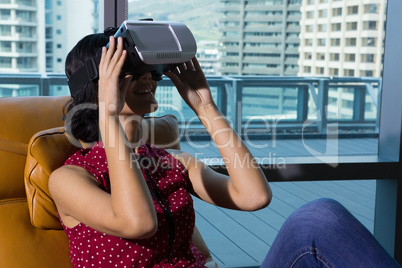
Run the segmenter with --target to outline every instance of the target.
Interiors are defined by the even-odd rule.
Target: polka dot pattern
[[[148,169],[160,192],[173,215],[175,230],[175,238],[172,248],[171,257],[175,265],[169,264],[167,258],[168,244],[168,226],[162,210],[154,200],[158,221],[158,230],[154,236],[146,239],[129,240],[102,233],[82,223],[72,228],[68,228],[61,222],[68,237],[71,262],[75,268],[92,267],[192,267],[205,267],[205,258],[193,244],[191,240],[195,222],[195,214],[191,195],[192,189],[186,170],[182,164],[165,150],[150,144],[146,144],[140,147],[137,154],[148,161],[139,164],[143,167],[144,178],[146,178],[144,168]],[[70,157],[64,164],[80,166],[95,176],[103,190],[110,193],[110,185],[106,155],[103,145],[100,141],[92,147],[80,150]]]

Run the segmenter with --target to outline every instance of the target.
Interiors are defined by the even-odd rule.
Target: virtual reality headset
[[[134,79],[147,72],[151,72],[154,80],[161,80],[164,72],[174,68],[183,63],[190,60],[195,56],[197,48],[195,39],[188,27],[182,23],[170,21],[155,21],[147,19],[148,20],[128,20],[124,21],[113,37],[123,37],[124,50],[127,50],[127,57],[121,73],[122,77],[127,74],[132,74]],[[87,59],[84,66],[71,75],[68,81],[70,92],[72,97],[85,85],[90,82],[99,79],[98,69],[101,56],[101,48],[97,53],[95,58]]]

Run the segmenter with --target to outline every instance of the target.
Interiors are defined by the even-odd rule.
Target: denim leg
[[[351,213],[335,200],[323,198],[305,204],[290,215],[283,225],[269,251],[261,267],[277,268],[294,267],[312,267],[363,268],[376,267],[387,268],[400,267],[396,262],[382,247],[373,236]]]

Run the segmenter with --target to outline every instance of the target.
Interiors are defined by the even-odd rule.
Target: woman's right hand
[[[104,107],[105,111],[107,115],[118,115],[122,109],[125,102],[125,95],[132,77],[132,75],[126,75],[120,82],[120,76],[126,57],[127,52],[123,48],[123,41],[120,36],[117,40],[117,49],[116,46],[116,40],[112,35],[109,42],[109,48],[103,47],[99,67],[99,108]]]

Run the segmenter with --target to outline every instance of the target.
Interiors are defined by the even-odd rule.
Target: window
[[[375,55],[373,54],[361,54],[361,62],[368,63],[374,63],[375,61]]]
[[[317,46],[325,46],[326,44],[326,39],[324,38],[320,38],[318,39],[317,40]]]
[[[345,61],[348,62],[354,62],[355,60],[355,54],[345,54]]]
[[[324,73],[324,68],[322,67],[316,67],[316,74],[323,75]]]
[[[378,4],[368,4],[364,5],[364,13],[367,14],[378,14]]]
[[[363,22],[363,29],[366,30],[377,30],[377,21],[367,21]]]
[[[0,68],[12,68],[12,58],[10,57],[0,57]]]
[[[331,46],[340,46],[340,40],[341,42],[340,38],[331,38]]]
[[[334,8],[332,14],[332,16],[342,16],[342,8]]]
[[[35,13],[31,11],[26,11],[16,10],[16,17],[18,21],[23,22],[34,22],[36,19]]]
[[[346,46],[356,46],[356,38],[346,38]]]
[[[9,25],[0,25],[0,36],[11,36],[11,26]]]
[[[331,26],[331,30],[334,31],[341,31],[341,23],[332,23]]]
[[[306,13],[306,17],[307,19],[311,19],[314,18],[314,11],[307,11]]]
[[[358,6],[351,6],[346,10],[348,10],[347,14],[350,15],[358,14]]]
[[[260,0],[240,1],[216,1],[208,7],[208,13],[202,13],[205,23],[196,20],[200,13],[192,15],[192,10],[199,10],[202,5],[195,0],[192,9],[188,9],[189,3],[194,0],[183,1],[169,10],[163,7],[164,1],[148,0],[146,5],[140,1],[128,1],[128,8],[129,19],[137,19],[148,15],[156,20],[168,19],[176,17],[188,25],[196,37],[198,49],[203,46],[201,41],[210,40],[217,42],[215,51],[219,52],[218,71],[215,75],[235,74],[240,76],[247,75],[251,76],[260,75],[282,76],[284,69],[298,69],[295,75],[303,77],[305,68],[308,74],[320,73],[343,76],[345,68],[354,71],[353,75],[359,76],[362,70],[350,63],[366,61],[362,68],[370,70],[374,60],[381,61],[382,55],[366,55],[382,52],[381,48],[373,49],[383,45],[383,23],[378,21],[376,16],[355,16],[367,12],[380,14],[386,9],[383,3],[375,2],[377,6],[371,6],[372,1],[365,1],[361,4],[356,1],[319,1],[306,0],[290,1],[294,5],[302,4],[307,7],[303,9],[295,6],[290,9],[285,8],[289,1]],[[68,51],[78,38],[84,36],[83,32],[74,37],[67,37],[75,27],[68,25],[72,23],[79,24],[73,20],[65,23],[67,15],[62,10],[69,10],[69,1],[43,0],[45,1],[32,1],[37,5],[42,2],[49,3],[43,12],[53,18],[54,22],[41,27],[34,23],[25,23],[12,26],[11,33],[15,33],[18,25],[21,34],[32,35],[28,38],[44,38],[40,44],[46,44],[46,55],[40,55],[41,60],[48,58],[50,68],[60,68],[60,60]],[[36,55],[43,46],[24,42],[18,46],[12,42],[11,49],[33,50],[31,62],[37,66],[45,66]],[[101,31],[92,28],[96,23],[95,19],[84,23],[84,17],[78,22],[82,27],[89,25],[84,34]],[[368,28],[378,29],[378,36],[372,32],[359,34],[364,25]],[[35,12],[31,15],[21,15],[21,17],[39,19],[39,15]],[[186,17],[175,16],[172,11],[185,12]],[[99,13],[90,9],[87,18],[92,17]],[[355,51],[354,47],[360,44],[367,49]],[[296,15],[303,10],[300,25]],[[221,66],[228,68],[227,73],[219,70]],[[63,72],[63,69],[48,69],[48,71]],[[159,14],[157,10],[167,10],[164,14]],[[5,27],[1,27],[2,32],[10,32]],[[269,69],[270,73],[263,73],[264,67]],[[372,72],[380,76],[382,70]],[[32,12],[33,8],[19,10]],[[23,30],[23,27],[32,27],[32,30]],[[249,69],[247,73],[243,72],[243,66]],[[12,62],[15,67],[17,61],[13,57]],[[2,15],[9,16],[6,12],[0,11]],[[315,110],[309,110],[307,114],[312,114]],[[2,45],[3,50],[11,47]],[[158,3],[158,9],[155,9],[154,3]],[[298,52],[301,60],[297,62]],[[254,74],[252,68],[258,69]],[[349,18],[347,14],[355,14]],[[17,14],[13,11],[12,18]],[[218,4],[224,6],[221,10]],[[147,5],[154,6],[147,9]],[[212,59],[207,55],[205,59]],[[344,65],[345,60],[350,62]],[[31,61],[26,59],[27,64]],[[225,30],[225,28],[236,27]],[[36,35],[45,32],[40,36]]]
[[[377,38],[373,37],[368,37],[366,38],[362,38],[362,46],[369,47],[376,47]]]
[[[338,76],[339,74],[339,69],[335,68],[329,68],[329,74],[332,76]]]
[[[344,76],[348,76],[353,77],[354,75],[354,70],[352,69],[345,69],[344,72]]]
[[[363,77],[371,77],[375,76],[372,74],[374,74],[372,70],[365,70],[363,71],[364,70],[360,71],[360,76]]]
[[[12,51],[11,48],[12,50],[11,45],[11,41],[0,41],[0,52],[10,52]]]
[[[316,55],[316,59],[318,60],[322,60],[320,61],[325,60],[325,53],[317,53]]]
[[[348,22],[346,25],[347,31],[357,30],[357,24],[359,23],[355,22]]]
[[[324,24],[319,24],[318,27],[318,32],[326,32],[326,26],[328,25]]]
[[[53,43],[51,42],[47,42],[46,45],[46,53],[49,54],[53,53]]]
[[[330,53],[330,60],[333,61],[339,61],[339,53]]]
[[[327,9],[323,9],[325,10],[319,10],[319,18],[326,18],[327,16]]]
[[[11,16],[11,10],[3,9],[1,9],[0,12],[0,20],[10,20]]]
[[[46,30],[46,34],[45,32],[46,36],[46,39],[50,39],[53,38],[53,31],[52,27],[47,27]]]

